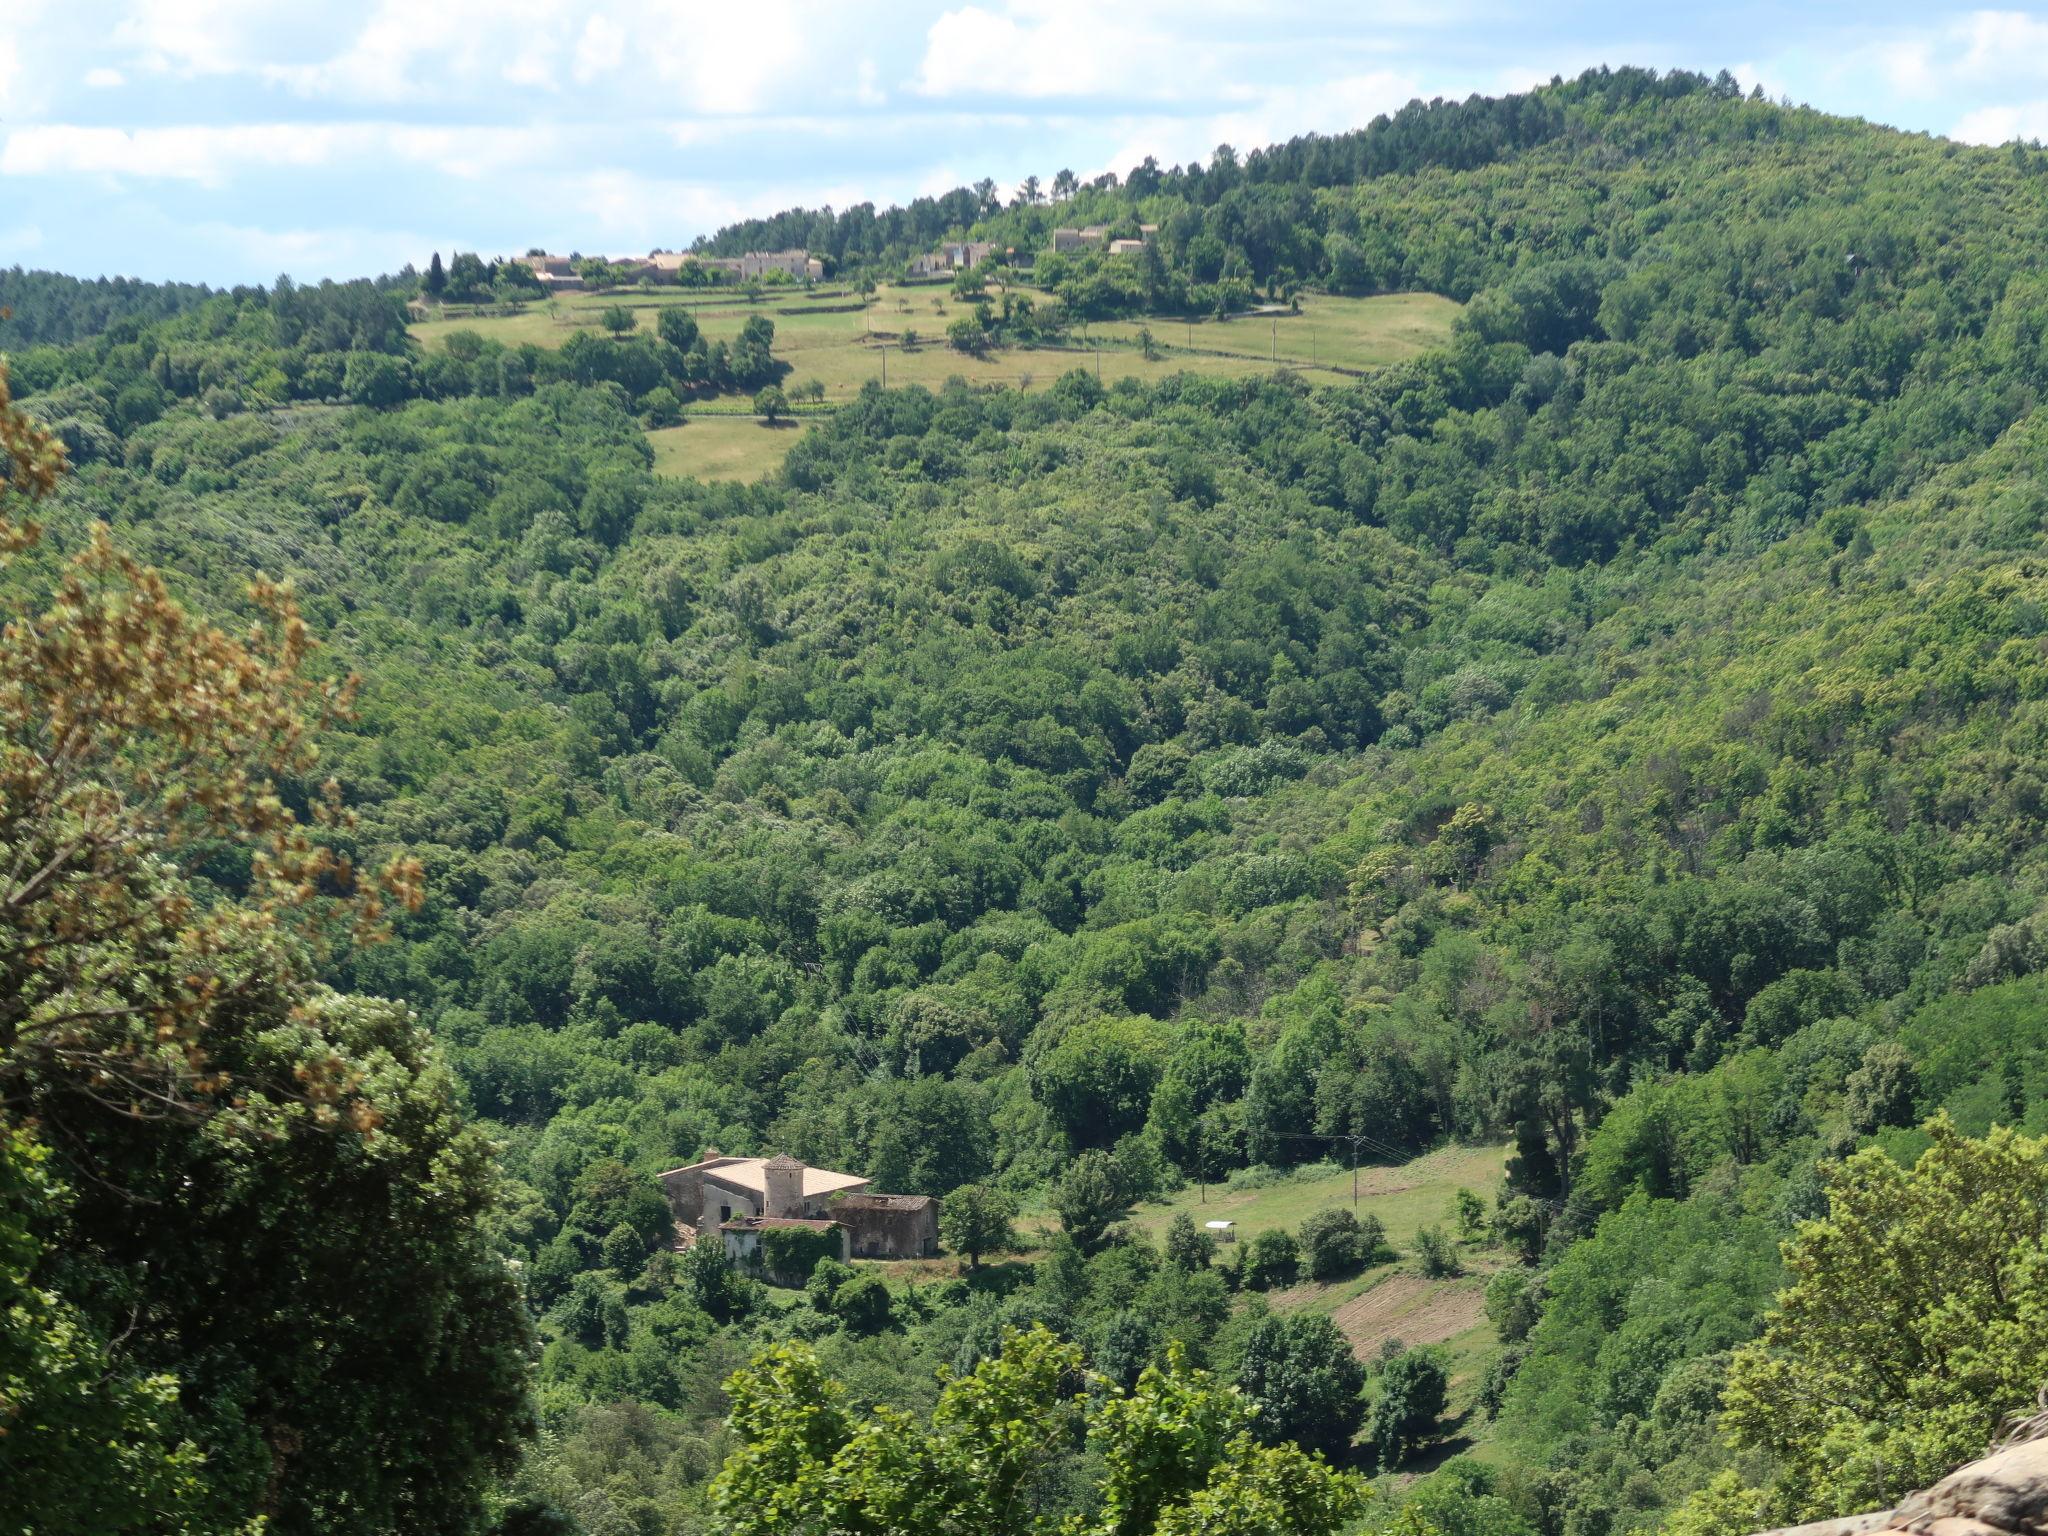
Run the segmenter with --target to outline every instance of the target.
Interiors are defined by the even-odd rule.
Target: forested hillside
[[[700,383],[686,340],[589,341],[568,360],[416,353],[392,295],[367,284],[226,295],[14,357],[23,405],[71,446],[73,467],[3,578],[10,612],[40,607],[95,518],[195,611],[246,628],[249,578],[289,579],[325,673],[360,673],[355,710],[318,733],[345,810],[318,840],[360,870],[418,868],[424,896],[373,946],[340,934],[301,964],[348,1046],[452,1091],[498,1148],[493,1196],[447,1106],[417,1152],[515,1271],[534,1324],[537,1439],[489,1493],[425,1515],[400,1488],[389,1528],[660,1533],[729,1530],[1337,1531],[1598,1535],[1868,1508],[1978,1451],[2040,1383],[2042,1146],[1991,1127],[2048,1131],[2047,771],[2048,156],[1972,149],[1770,104],[1698,77],[1603,72],[1507,102],[1434,107],[1181,177],[1080,192],[1080,215],[1156,219],[1169,234],[1160,271],[1103,312],[1185,305],[1190,281],[1434,291],[1465,302],[1450,346],[1338,389],[1272,380],[862,392],[755,488],[657,478],[627,370]],[[1355,1363],[1341,1337],[1178,1229],[1162,1253],[1120,1218],[1182,1181],[1281,1178],[1346,1138],[1392,1161],[1456,1140],[1516,1147],[1477,1220],[1503,1261],[1486,1295],[1499,1346],[1463,1431],[1483,1448],[1433,1470],[1426,1351]],[[654,1175],[710,1149],[794,1156],[986,1213],[991,1256],[1021,1202],[1062,1227],[1027,1260],[913,1275],[822,1266],[803,1299],[757,1285],[701,1246],[680,1257]],[[84,1328],[191,1398],[249,1361],[183,1367],[184,1321],[122,1333],[130,1288],[80,1283]],[[149,1263],[61,1143],[50,1165],[84,1214],[17,1223],[131,1278]],[[1850,1259],[1891,1246],[1912,1278],[1877,1346],[1823,1306]],[[186,874],[194,906],[256,901],[263,867],[228,841]],[[1942,1291],[1927,1244],[1959,1227],[1987,1232],[1983,1290]],[[465,1490],[509,1458],[481,1428],[448,1455]],[[1376,1499],[1290,1455],[1295,1444],[1389,1477]],[[1868,1358],[1812,1406],[1784,1373]],[[227,1457],[230,1428],[190,1410],[185,1452]],[[279,1529],[350,1529],[316,1490]],[[262,1450],[235,1442],[244,1510],[260,1506]],[[1170,1431],[1190,1469],[1177,1483],[1140,1476]],[[456,1294],[482,1286],[454,1238],[436,1258]],[[997,1453],[975,1437],[1021,1403],[1035,1416]],[[1021,231],[1037,209],[931,214]],[[432,1037],[406,1040],[372,997],[408,1004]],[[725,243],[823,240],[780,222]],[[841,217],[836,259],[882,251]],[[479,1347],[467,1366],[495,1394],[504,1362]],[[769,336],[725,368],[773,370]],[[2004,1341],[1955,1364],[1957,1336]]]
[[[53,272],[25,270],[18,266],[0,270],[0,345],[11,351],[38,344],[69,344],[99,333],[118,320],[133,318],[145,321],[162,319],[200,303],[212,294],[205,285],[173,283],[159,284],[124,278],[83,279]]]

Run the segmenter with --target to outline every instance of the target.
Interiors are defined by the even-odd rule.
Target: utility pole
[[[1278,1133],[1281,1139],[1297,1139],[1327,1142],[1342,1142],[1347,1144],[1351,1150],[1352,1202],[1355,1211],[1360,1197],[1358,1179],[1358,1157],[1361,1144],[1370,1144],[1374,1138],[1356,1134],[1292,1133]]]

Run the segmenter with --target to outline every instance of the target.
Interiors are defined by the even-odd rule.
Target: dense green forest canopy
[[[651,387],[711,387],[685,338],[421,355],[394,290],[363,283],[223,296],[13,357],[26,402],[70,446],[75,469],[5,581],[25,604],[98,517],[199,611],[235,617],[246,577],[288,577],[332,667],[362,674],[359,708],[321,743],[353,819],[323,835],[362,868],[417,859],[426,897],[380,946],[339,946],[320,979],[415,1009],[497,1154],[507,1193],[483,1219],[537,1319],[539,1441],[505,1489],[507,1530],[714,1531],[755,1465],[824,1480],[842,1442],[794,1450],[776,1404],[832,1403],[834,1432],[913,1446],[901,1412],[937,1425],[1065,1335],[1120,1404],[1190,1393],[1235,1427],[1211,1370],[1268,1405],[1249,1442],[1218,1432],[1201,1469],[1255,1483],[1259,1435],[1394,1469],[1435,1435],[1444,1367],[1425,1350],[1359,1364],[1335,1331],[1232,1293],[1376,1261],[1380,1236],[1321,1227],[1223,1268],[1192,1231],[1159,1251],[1118,1224],[1126,1207],[1181,1182],[1315,1160],[1340,1136],[1396,1160],[1456,1137],[1516,1144],[1491,1220],[1512,1262],[1488,1293],[1500,1347],[1479,1394],[1491,1459],[1452,1462],[1405,1496],[1421,1529],[1583,1536],[1655,1528],[1699,1489],[1765,1516],[1870,1501],[2023,1403],[1958,1386],[1937,1427],[1830,1483],[1811,1468],[1897,1406],[1875,1392],[1848,1424],[1759,1411],[1723,1438],[1723,1381],[1767,1381],[1756,1351],[1812,1349],[1793,1326],[1760,1337],[1791,1236],[1833,1198],[1817,1163],[1873,1143],[1898,1163],[1999,1123],[2048,1130],[2044,731],[2048,164],[2034,149],[1974,150],[1746,98],[1729,80],[1606,70],[1523,97],[1414,107],[1353,134],[1076,191],[1058,216],[1161,222],[1160,263],[1103,304],[1170,307],[1223,278],[1434,291],[1466,302],[1451,346],[1340,389],[1182,378],[1106,390],[1081,372],[1032,391],[870,390],[802,438],[775,481],[753,488],[656,478],[639,402]],[[1066,1229],[1037,1260],[909,1289],[823,1264],[801,1304],[773,1298],[701,1247],[679,1258],[653,1175],[713,1147],[796,1157],[989,1210],[994,1254],[1013,1199],[1051,1206]],[[851,263],[966,226],[1023,241],[1056,215],[953,195],[895,214],[793,215],[724,232],[715,248],[807,244]],[[1074,1397],[1058,1453],[1015,1470],[1004,1519],[1104,1521],[1102,1457],[1132,1425]],[[250,868],[229,849],[191,876],[206,900],[242,897]],[[2017,1203],[2038,1199],[2026,1144],[2001,1153]],[[771,334],[726,369],[774,372]],[[1145,1518],[1193,1520],[1186,1487]]]
[[[0,270],[0,345],[13,352],[37,344],[65,345],[102,332],[116,321],[132,318],[146,322],[165,318],[197,305],[213,295],[205,284],[155,283],[120,277],[87,280],[52,272],[24,269],[18,265]]]

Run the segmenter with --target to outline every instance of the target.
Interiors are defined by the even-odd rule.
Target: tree
[[[375,352],[350,352],[344,374],[343,390],[352,402],[377,409],[389,409],[402,403],[412,391],[411,371],[405,359]]]
[[[1498,1201],[1493,1220],[1494,1230],[1514,1245],[1521,1262],[1534,1265],[1541,1257],[1552,1217],[1552,1208],[1544,1202],[1525,1195],[1510,1195]]]
[[[941,1210],[941,1236],[949,1248],[967,1255],[970,1270],[979,1269],[982,1254],[1004,1252],[1015,1244],[1013,1225],[1017,1210],[1016,1200],[1006,1192],[988,1186],[971,1184],[960,1186],[944,1198]]]
[[[348,713],[354,681],[317,682],[305,674],[314,644],[289,590],[259,580],[249,594],[262,618],[246,644],[192,619],[171,598],[160,575],[119,552],[97,524],[63,573],[47,611],[9,623],[0,646],[0,846],[12,850],[0,901],[0,1108],[62,1118],[74,1098],[127,1114],[204,1110],[224,1083],[208,1065],[202,1037],[209,1015],[239,988],[260,985],[241,952],[247,939],[294,925],[310,939],[339,927],[365,941],[380,934],[388,902],[418,906],[420,867],[402,856],[365,880],[315,836],[319,825],[350,826],[332,783],[307,797],[311,822],[293,813],[280,786],[302,785],[318,763],[311,731]],[[197,912],[185,879],[226,842],[248,850],[251,900]],[[0,375],[0,417],[16,487],[39,496],[63,462],[31,426],[8,426],[4,375]],[[34,544],[38,530],[0,504],[0,554]],[[340,904],[318,898],[323,886],[346,893]]]
[[[1299,1232],[1299,1248],[1309,1277],[1319,1281],[1329,1281],[1354,1273],[1365,1265],[1379,1261],[1386,1249],[1384,1228],[1377,1217],[1369,1215],[1361,1220],[1345,1207],[1332,1207],[1316,1213],[1305,1220]]]
[[[1190,1214],[1184,1211],[1177,1213],[1170,1222],[1165,1241],[1165,1251],[1168,1262],[1189,1273],[1207,1269],[1213,1258],[1215,1243],[1209,1234],[1199,1228]]]
[[[429,267],[423,283],[424,290],[430,297],[439,298],[444,292],[447,285],[447,278],[439,252],[435,251],[432,255]]]
[[[951,322],[947,330],[948,343],[954,350],[971,355],[980,356],[986,351],[988,343],[987,333],[980,321],[972,316],[965,316]]]
[[[286,590],[259,583],[251,596],[261,620],[241,642],[185,615],[156,573],[121,555],[94,526],[44,611],[11,622],[0,650],[0,843],[12,873],[0,891],[0,1163],[0,1287],[14,1299],[0,1328],[0,1426],[27,1404],[59,1434],[0,1434],[0,1475],[21,1510],[85,1504],[70,1476],[92,1467],[92,1434],[125,1423],[122,1457],[99,1465],[94,1497],[114,1511],[125,1487],[140,1513],[196,1499],[195,1524],[238,1528],[257,1516],[319,1530],[337,1507],[374,1526],[409,1517],[457,1526],[474,1517],[484,1486],[508,1468],[524,1424],[524,1312],[507,1271],[480,1236],[498,1196],[488,1143],[457,1113],[452,1084],[428,1036],[401,1006],[343,998],[305,982],[299,967],[330,925],[364,943],[379,936],[385,901],[417,906],[419,866],[401,859],[358,889],[351,871],[289,807],[314,765],[312,726],[345,710],[351,687],[304,676],[312,641]],[[37,537],[10,502],[45,495],[63,466],[44,436],[14,414],[0,373],[0,435],[9,459],[0,548],[18,552]],[[61,1291],[22,1289],[30,1264],[62,1234]],[[220,871],[224,852],[242,856],[243,880],[201,894],[201,870]],[[348,828],[332,789],[303,796],[336,829]],[[23,1132],[57,1133],[52,1155]],[[24,1351],[19,1323],[43,1338]],[[203,1454],[205,1483],[186,1477]]]
[[[1254,1436],[1255,1406],[1244,1393],[1220,1386],[1207,1372],[1189,1369],[1179,1344],[1169,1345],[1167,1365],[1147,1367],[1130,1393],[1099,1397],[1089,1417],[1089,1444],[1102,1460],[1100,1516],[1094,1524],[1074,1523],[1075,1536],[1330,1536],[1363,1512],[1370,1491],[1360,1478],[1332,1471],[1325,1462],[1290,1445],[1260,1448]]]
[[[1243,1261],[1244,1284],[1255,1291],[1292,1285],[1298,1276],[1300,1261],[1299,1249],[1294,1238],[1283,1229],[1273,1228],[1255,1235],[1247,1244]]]
[[[601,322],[609,333],[617,337],[634,330],[638,322],[632,310],[623,304],[615,304],[605,308],[601,315]]]
[[[1485,1308],[1488,1319],[1503,1344],[1512,1345],[1525,1339],[1540,1317],[1543,1294],[1541,1281],[1525,1268],[1507,1268],[1499,1271],[1489,1278],[1485,1292]]]
[[[1236,1384],[1261,1406],[1256,1432],[1268,1445],[1291,1441],[1336,1457],[1345,1451],[1364,1419],[1364,1372],[1352,1352],[1349,1340],[1326,1315],[1298,1312],[1282,1316],[1269,1314],[1255,1321],[1245,1336],[1235,1375]]]
[[[1077,1156],[1055,1183],[1051,1201],[1065,1232],[1083,1253],[1090,1253],[1100,1247],[1110,1227],[1123,1217],[1129,1204],[1117,1165],[1110,1153],[1092,1149]]]
[[[1869,1048],[1857,1069],[1845,1081],[1844,1106],[1851,1128],[1864,1135],[1883,1127],[1911,1124],[1919,1086],[1918,1071],[1909,1053],[1896,1041],[1882,1041]]]
[[[1781,1469],[1772,1492],[1793,1519],[1887,1505],[1983,1451],[2011,1415],[2031,1410],[2048,1370],[2048,1140],[2026,1138],[2002,1126],[1983,1139],[1965,1138],[1944,1115],[1926,1123],[1931,1144],[1909,1170],[1875,1147],[1826,1169],[1827,1215],[1801,1224],[1784,1251],[1791,1280],[1759,1339],[1738,1349],[1727,1375],[1725,1428],[1736,1445],[1767,1452]]]
[[[684,353],[691,351],[701,339],[701,332],[697,321],[687,308],[679,304],[663,306],[657,317],[657,332],[660,339]]]
[[[1097,1016],[1075,1023],[1026,1061],[1033,1089],[1076,1146],[1094,1146],[1110,1143],[1142,1126],[1164,1064],[1165,1046],[1157,1021],[1139,1016]],[[1142,959],[1120,949],[1106,953],[1105,963],[1121,970]]]
[[[1379,1454],[1382,1467],[1391,1469],[1436,1435],[1440,1418],[1448,1401],[1449,1371],[1435,1350],[1409,1350],[1394,1357],[1380,1368],[1377,1394],[1373,1402],[1368,1433]]]
[[[825,1374],[815,1355],[803,1344],[775,1345],[730,1379],[731,1426],[739,1441],[712,1484],[720,1529],[738,1536],[825,1536],[854,1529],[889,1536],[944,1530],[1022,1531],[1028,1512],[1020,1503],[1024,1487],[1057,1445],[1081,1367],[1080,1350],[1037,1328],[1007,1336],[1000,1352],[946,1383],[927,1424],[885,1408],[863,1420],[844,1407],[844,1388]]]
[[[639,406],[649,425],[653,427],[670,427],[680,424],[682,418],[680,401],[671,389],[661,385],[641,397]]]
[[[858,1275],[837,1287],[832,1297],[831,1308],[833,1315],[848,1332],[857,1336],[869,1336],[887,1329],[893,1320],[893,1299],[887,1285],[880,1276],[871,1273]]]
[[[753,400],[753,411],[772,425],[789,412],[789,402],[781,389],[773,384],[760,388]]]
[[[852,1530],[887,1536],[963,1530],[1017,1536],[1042,1528],[1031,1485],[1071,1435],[1082,1376],[1080,1349],[1036,1327],[1006,1333],[1000,1350],[946,1382],[928,1420],[882,1407],[865,1416],[848,1409],[844,1388],[826,1374],[804,1344],[775,1345],[730,1379],[731,1426],[739,1442],[712,1484],[718,1528],[735,1536],[831,1536]],[[1365,1509],[1367,1485],[1290,1446],[1260,1447],[1251,1436],[1252,1404],[1242,1395],[1187,1367],[1176,1345],[1165,1368],[1147,1367],[1128,1393],[1097,1393],[1088,1401],[1086,1441],[1104,1466],[1099,1519],[1070,1521],[1072,1536],[1331,1536]]]
[[[1452,1277],[1462,1273],[1462,1265],[1456,1244],[1437,1225],[1420,1229],[1417,1234],[1417,1248],[1419,1268],[1426,1277],[1437,1279]]]
[[[1075,173],[1070,169],[1064,168],[1055,173],[1052,183],[1052,196],[1055,202],[1063,202],[1073,198],[1078,188],[1078,180]]]
[[[1474,1191],[1461,1187],[1454,1194],[1453,1217],[1459,1242],[1472,1243],[1483,1241],[1487,1232],[1485,1201]]]

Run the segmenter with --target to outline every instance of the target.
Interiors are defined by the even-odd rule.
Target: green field
[[[779,466],[791,446],[807,427],[804,423],[784,421],[772,427],[752,416],[693,416],[685,425],[649,431],[648,438],[655,451],[655,473],[671,476],[752,482],[765,478]]]
[[[752,313],[765,314],[776,323],[774,352],[792,366],[791,383],[818,379],[830,401],[850,400],[869,379],[937,386],[956,375],[973,383],[1033,387],[1076,367],[1098,368],[1105,383],[1126,377],[1157,378],[1185,370],[1230,377],[1263,374],[1279,364],[1320,383],[1343,382],[1345,371],[1373,368],[1411,356],[1445,339],[1458,305],[1433,295],[1407,294],[1360,298],[1309,296],[1298,314],[1187,322],[1163,318],[1109,322],[1086,327],[1061,348],[997,349],[978,359],[955,351],[944,342],[944,330],[968,308],[941,286],[880,288],[865,309],[845,290],[766,295],[758,304],[684,290],[565,295],[511,315],[449,308],[412,324],[412,334],[429,348],[440,346],[451,331],[467,329],[504,343],[557,347],[578,330],[602,333],[601,314],[616,303],[631,309],[642,329],[652,329],[661,308],[686,306],[710,340],[732,340]],[[1137,345],[1141,330],[1153,334],[1156,355],[1148,360]]]
[[[1090,325],[1088,335],[1134,344],[1148,328],[1158,349],[1196,371],[1221,371],[1228,361],[1239,359],[1268,367],[1292,365],[1319,377],[1329,369],[1371,369],[1404,360],[1443,342],[1460,307],[1454,301],[1432,294],[1414,292],[1361,299],[1318,295],[1304,296],[1299,313],[1241,315],[1225,320],[1136,319]]]
[[[1282,367],[1318,384],[1343,384],[1360,372],[1406,358],[1445,340],[1459,305],[1430,294],[1402,294],[1363,298],[1307,296],[1300,313],[1188,322],[1163,318],[1110,322],[1082,328],[1062,347],[994,349],[980,358],[957,352],[944,342],[944,330],[968,308],[941,284],[880,287],[865,307],[850,289],[769,290],[756,302],[730,292],[678,289],[566,294],[511,314],[440,306],[409,328],[427,349],[441,347],[451,332],[466,329],[502,343],[558,347],[579,330],[605,335],[601,316],[616,304],[628,308],[641,330],[652,330],[665,307],[687,307],[708,339],[732,341],[753,313],[775,322],[774,354],[792,367],[785,387],[816,380],[829,404],[849,401],[870,381],[939,388],[955,376],[975,384],[1039,389],[1076,367],[1095,371],[1106,385],[1127,377],[1154,380],[1185,371],[1224,377],[1258,376]],[[694,417],[688,427],[653,431],[658,473],[753,481],[771,474],[799,433],[795,430],[755,428],[731,419]],[[1154,356],[1144,356],[1139,334],[1151,330]]]
[[[1358,1213],[1378,1216],[1396,1249],[1406,1250],[1421,1226],[1449,1223],[1448,1212],[1457,1188],[1468,1187],[1490,1199],[1502,1177],[1508,1149],[1498,1146],[1469,1147],[1453,1146],[1433,1151],[1405,1165],[1360,1167]],[[1352,1204],[1352,1175],[1347,1172],[1326,1177],[1285,1183],[1254,1190],[1230,1191],[1222,1186],[1190,1187],[1166,1202],[1142,1207],[1134,1217],[1135,1224],[1160,1239],[1174,1215],[1185,1210],[1200,1223],[1216,1219],[1235,1221],[1240,1241],[1275,1226],[1293,1229],[1312,1213],[1331,1206]]]

